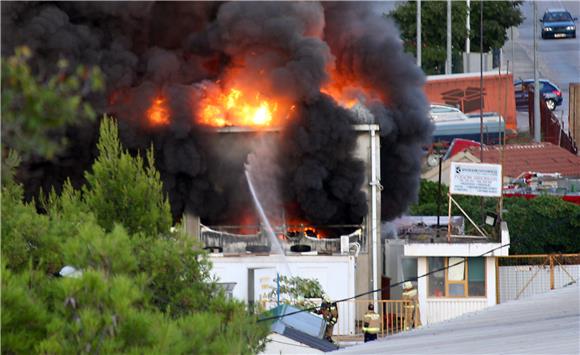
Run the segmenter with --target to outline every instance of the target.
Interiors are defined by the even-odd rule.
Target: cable
[[[407,279],[391,285],[388,288],[393,288],[394,287],[399,286],[406,282],[411,281],[415,281],[419,279],[438,272],[443,271],[450,268],[464,263],[467,261],[467,257],[463,257],[463,260],[447,266],[437,269],[430,271],[424,274],[412,279]],[[307,308],[277,316],[272,316],[258,319],[258,322],[280,319],[289,316],[304,312],[308,312],[317,310],[323,307],[319,306],[316,306],[314,307]],[[350,297],[329,302],[330,303],[338,303],[343,302],[361,297],[370,294],[381,291],[386,288],[381,288],[364,292]],[[507,243],[492,249],[476,257],[482,257],[495,251],[503,248],[510,245],[510,243]]]

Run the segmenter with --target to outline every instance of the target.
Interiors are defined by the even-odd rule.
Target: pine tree
[[[22,188],[10,179],[3,179],[2,194],[2,353],[202,353],[253,353],[261,349],[268,331],[268,324],[257,322],[242,303],[228,299],[209,277],[210,264],[198,245],[185,235],[168,231],[171,221],[167,199],[163,195],[161,182],[153,164],[152,153],[148,153],[146,167],[140,157],[133,157],[121,148],[114,121],[104,118],[100,133],[99,156],[87,178],[88,183],[80,192],[67,183],[59,196],[53,191],[43,203],[46,214],[39,214],[33,205],[22,202]],[[75,277],[55,277],[64,265],[72,266],[80,271]]]

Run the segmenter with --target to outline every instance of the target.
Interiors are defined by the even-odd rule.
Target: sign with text
[[[456,162],[452,162],[450,174],[450,194],[456,194],[491,197],[500,197],[502,190],[502,180],[501,165],[495,164],[464,163]]]

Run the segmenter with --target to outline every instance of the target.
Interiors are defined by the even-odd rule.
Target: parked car
[[[538,20],[542,23],[541,35],[543,39],[550,38],[564,38],[569,37],[576,38],[576,27],[575,22],[578,17],[573,17],[566,9],[548,9],[544,14],[542,19]]]
[[[546,79],[539,79],[540,89],[540,93],[542,94],[548,108],[553,111],[556,107],[561,105],[563,101],[562,93],[558,86],[552,82]],[[534,79],[529,79],[521,80],[515,80],[514,84],[516,105],[519,108],[528,108],[528,94],[533,92]]]

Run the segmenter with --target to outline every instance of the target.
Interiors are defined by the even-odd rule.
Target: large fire
[[[169,111],[166,105],[166,99],[161,96],[154,98],[152,105],[147,111],[147,117],[150,124],[154,126],[167,125],[170,121],[170,116]]]
[[[219,127],[230,126],[244,126],[263,127],[272,125],[279,114],[279,105],[277,101],[268,99],[258,92],[253,93],[237,88],[231,88],[225,92],[207,96],[202,102],[198,120],[202,124]]]

